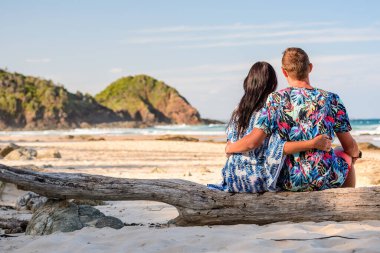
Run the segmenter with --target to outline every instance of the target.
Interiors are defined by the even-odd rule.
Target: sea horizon
[[[197,125],[177,124],[159,124],[147,127],[141,128],[113,127],[90,127],[82,128],[60,129],[38,130],[24,130],[20,129],[0,131],[0,136],[66,136],[70,135],[75,136],[85,135],[104,136],[127,136],[138,135],[149,136],[172,135],[204,136],[224,136],[227,123],[221,124],[201,124]],[[351,119],[352,130],[351,133],[358,142],[369,142],[380,147],[380,118],[370,119]]]

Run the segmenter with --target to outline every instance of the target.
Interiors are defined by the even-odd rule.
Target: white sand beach
[[[118,230],[110,228],[84,228],[75,232],[65,233],[60,232],[45,236],[27,236],[23,234],[13,234],[17,237],[0,238],[0,252],[148,252],[380,252],[380,221],[303,223],[279,223],[260,226],[254,225],[180,227],[167,226],[167,221],[176,217],[177,213],[175,208],[164,203],[145,201],[112,201],[96,207],[105,214],[114,216],[131,225]],[[10,166],[32,164],[42,168],[46,171],[57,172],[99,174],[108,176],[128,178],[179,178],[203,184],[220,182],[220,171],[225,161],[223,143],[202,142],[160,141],[150,138],[128,138],[106,137],[100,141],[91,141],[80,139],[55,138],[45,137],[46,138],[14,140],[18,145],[32,147],[40,151],[53,149],[61,152],[62,158],[44,158],[27,161],[2,160],[2,163]],[[380,150],[365,150],[363,159],[356,164],[358,187],[362,187],[380,184]],[[27,212],[18,212],[14,210],[0,210],[1,217],[12,217],[27,218],[32,215]],[[16,197],[4,191],[1,205],[12,204]],[[4,144],[10,141],[11,137],[0,137]]]

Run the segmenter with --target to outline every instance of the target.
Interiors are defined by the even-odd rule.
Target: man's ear
[[[313,64],[311,63],[309,63],[309,73],[312,72],[313,66]]]
[[[283,68],[281,68],[283,75],[287,78],[288,78],[288,74],[286,70]]]

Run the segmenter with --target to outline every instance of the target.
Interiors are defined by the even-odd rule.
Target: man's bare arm
[[[337,136],[344,150],[344,152],[352,157],[358,157],[359,155],[359,150],[358,146],[356,142],[352,136],[349,132],[344,132],[342,133],[336,133]]]

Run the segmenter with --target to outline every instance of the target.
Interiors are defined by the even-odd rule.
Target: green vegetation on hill
[[[146,75],[133,76],[123,77],[112,83],[104,90],[95,96],[96,100],[101,104],[121,114],[134,120],[149,122],[184,123],[189,124],[197,124],[201,122],[200,116],[197,110],[193,107],[179,94],[177,90],[160,81]]]
[[[121,78],[111,84],[104,90],[95,96],[96,100],[106,106],[116,111],[121,111],[126,110],[132,114],[135,114],[142,107],[148,107],[148,102],[155,107],[159,104],[160,100],[170,93],[179,94],[176,90],[164,84],[164,83],[145,75],[139,75],[132,77],[132,76]]]
[[[90,124],[116,121],[120,119],[113,111],[98,104],[93,97],[79,93],[75,94],[68,92],[64,87],[55,85],[52,81],[35,77],[27,76],[17,73],[11,73],[4,70],[0,69],[0,128],[6,128],[10,127],[17,128],[50,128],[77,127],[84,123]]]
[[[26,76],[18,73],[13,73],[0,69],[0,129],[14,128],[35,129],[50,129],[80,127],[96,124],[129,121],[143,122],[149,124],[153,124],[158,122],[183,124],[198,124],[202,122],[198,111],[193,107],[173,88],[160,81],[145,75],[132,76],[119,79],[111,84],[94,98],[90,95],[78,92],[74,94],[66,90],[63,86],[54,84],[52,81],[30,76]]]

